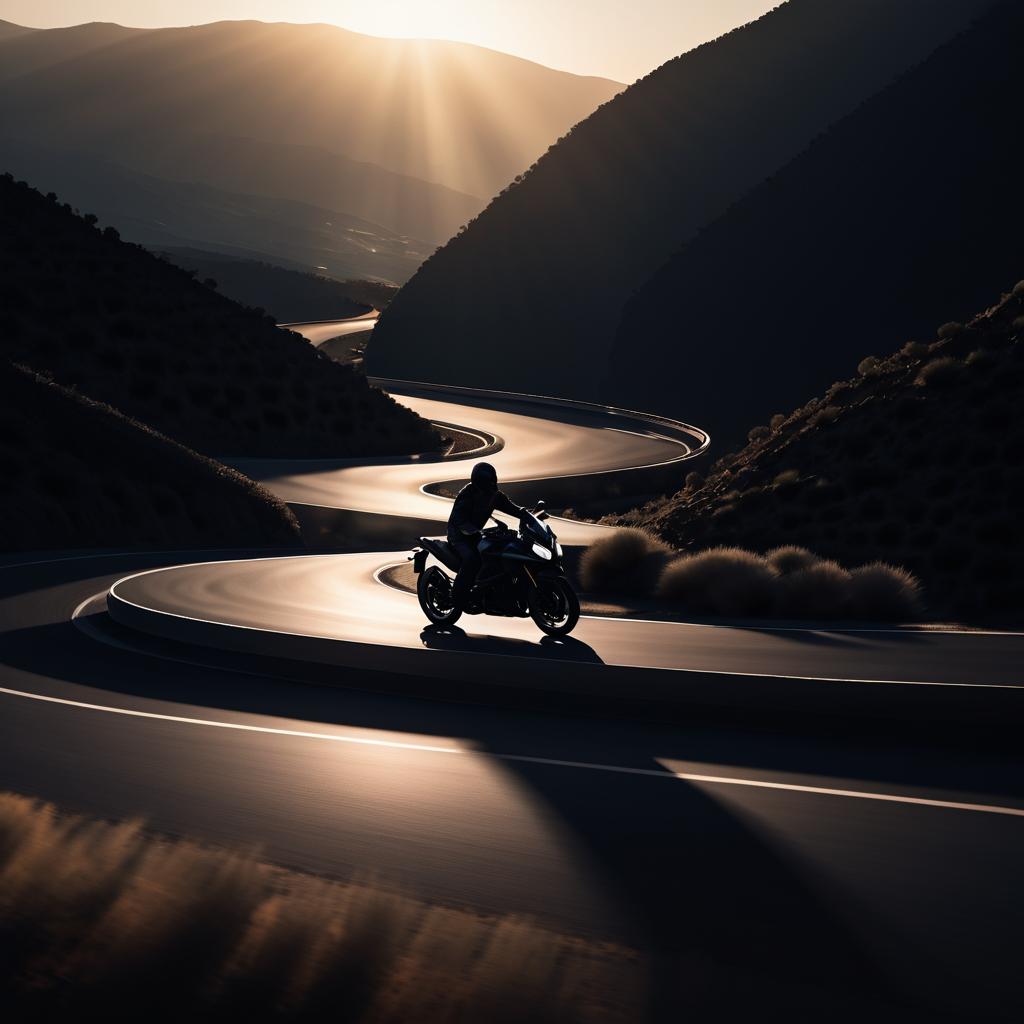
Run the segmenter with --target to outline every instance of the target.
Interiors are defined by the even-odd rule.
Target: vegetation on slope
[[[998,303],[966,324],[946,323],[931,343],[911,341],[890,356],[863,358],[856,377],[834,383],[824,395],[751,430],[748,445],[717,460],[705,479],[691,472],[683,491],[614,520],[622,525],[643,527],[677,548],[689,552],[720,545],[735,545],[761,552],[783,545],[800,545],[849,566],[881,560],[906,567],[923,582],[931,610],[939,614],[998,614],[1024,610],[1024,547],[1020,535],[1019,510],[1024,504],[1024,292],[1023,281]]]
[[[8,551],[92,547],[236,547],[250,545],[296,545],[299,541],[299,526],[286,506],[262,487],[233,470],[194,452],[105,406],[0,359],[0,547]]]
[[[154,834],[137,821],[109,822],[69,813],[13,793],[0,793],[0,979],[10,1020],[64,1020],[70,1018],[157,1022],[247,1020],[343,1021],[349,1024],[464,1024],[532,1021],[536,1024],[620,1024],[644,1015],[646,963],[629,948],[572,936],[518,915],[486,915],[431,903],[378,886],[373,879],[340,882],[279,867],[249,851],[234,851]]]
[[[763,18],[667,63],[614,98],[577,126],[458,235],[422,265],[381,320],[367,354],[368,371],[381,376],[596,398],[623,304],[691,235],[802,150],[814,136],[929,53],[994,0],[828,0],[790,0]],[[514,360],[495,358],[501,350],[518,353]],[[660,373],[658,365],[643,366],[644,373]]]
[[[183,271],[139,248],[121,242],[112,227],[101,231],[68,208],[5,175],[0,183],[0,356],[29,366],[110,405],[193,448],[215,455],[339,456],[407,453],[435,447],[439,440],[428,423],[367,384],[359,374],[320,355],[300,336],[277,329],[272,320],[224,298]]]
[[[1024,160],[1024,136],[1017,128],[1024,85],[1024,5],[1010,1],[1003,4],[820,138],[807,151],[686,246],[626,305],[603,394],[604,401],[677,415],[706,428],[717,442],[733,447],[753,421],[800,401],[855,365],[868,338],[883,351],[927,332],[937,319],[964,319],[988,301],[993,286],[1010,286],[1020,273],[1020,239],[1024,229],[1019,170]]]

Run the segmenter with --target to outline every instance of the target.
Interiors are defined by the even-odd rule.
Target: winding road
[[[349,554],[270,557],[264,551],[45,556],[0,563],[0,779],[2,787],[110,818],[143,817],[157,830],[230,845],[256,845],[281,864],[343,878],[366,874],[430,901],[528,916],[591,941],[621,941],[650,958],[651,1017],[722,1019],[763,999],[797,1014],[842,1018],[880,1009],[942,1017],[1019,1019],[1024,1007],[1019,981],[1024,892],[1017,879],[1024,848],[1024,767],[1010,726],[1024,696],[1024,636],[947,631],[781,629],[585,617],[571,642],[542,641],[532,623],[476,617],[449,635],[426,634],[415,598],[382,582],[379,571],[405,552],[361,550]],[[629,480],[630,469],[687,457],[700,439],[617,414],[482,395],[437,395],[395,386],[396,397],[433,419],[478,431],[501,475],[540,496],[564,477]],[[442,526],[448,505],[425,486],[464,477],[469,462],[411,459],[386,464],[249,462],[244,466],[289,501],[323,514],[342,509],[352,542]],[[680,703],[676,714],[619,712],[590,702],[617,689]],[[538,711],[538,700],[481,702],[487,686],[503,695],[557,686],[567,702]],[[559,521],[562,542],[585,545],[601,528]],[[934,706],[961,715],[960,728],[924,724]],[[721,705],[758,710],[738,718]]]

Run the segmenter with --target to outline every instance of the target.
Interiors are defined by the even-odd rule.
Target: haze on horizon
[[[484,46],[575,74],[601,76],[628,84],[673,57],[756,18],[778,4],[777,0],[667,0],[521,0],[515,6],[500,0],[375,0],[372,4],[343,0],[164,0],[3,0],[0,4],[0,19],[35,28],[48,28],[100,21],[145,28],[200,24],[223,20],[252,20],[331,24],[362,33],[384,37],[446,39]]]

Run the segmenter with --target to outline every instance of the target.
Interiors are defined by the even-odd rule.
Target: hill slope
[[[111,409],[0,360],[0,475],[4,481],[0,499],[0,548],[7,551],[94,547],[236,547],[250,545],[296,545],[299,541],[298,525],[286,506],[263,488],[238,473],[186,449]]]
[[[130,149],[141,160],[154,145],[162,166],[132,164],[167,177],[167,163],[180,148],[164,145],[167,135],[232,137],[282,145],[278,157],[300,163],[313,157],[303,146],[341,156],[477,197],[487,197],[531,163],[554,139],[622,88],[618,82],[572,75],[483,48],[458,43],[373,38],[331,26],[224,22],[214,24],[146,31],[135,30],[102,49],[82,45],[79,55],[67,58],[72,39],[95,32],[95,25],[36,33],[29,39],[0,40],[0,77],[9,100],[0,99],[0,122],[9,136],[55,140],[72,147],[99,149],[118,160]],[[366,206],[322,194],[274,192],[279,195],[353,212],[423,238],[423,232],[400,227]],[[245,183],[228,185],[205,176],[198,179],[243,191],[262,191]],[[48,62],[39,54],[51,38],[56,56]],[[32,61],[21,58],[23,50],[32,50]]]
[[[934,613],[1000,613],[1024,609],[1024,547],[1020,535],[1019,511],[1024,501],[1024,298],[1024,280],[1008,296],[966,325],[947,324],[932,344],[912,343],[887,358],[864,360],[859,377],[834,384],[825,395],[755,431],[749,445],[719,460],[702,481],[697,473],[682,492],[619,519],[622,524],[645,526],[678,547],[690,550],[723,544],[763,550],[794,543],[849,565],[882,559],[908,567],[924,581]],[[874,347],[870,332],[861,339],[866,350]]]
[[[57,382],[106,403],[195,449],[219,455],[363,455],[419,451],[435,445],[437,436],[425,421],[367,384],[364,378],[318,354],[302,337],[277,329],[269,318],[242,307],[192,279],[188,273],[120,239],[112,228],[102,232],[55,201],[4,175],[0,185],[0,356],[52,375]]]
[[[961,319],[986,302],[994,282],[1007,286],[1019,277],[1024,214],[1020,202],[1020,168],[1024,160],[1024,138],[1015,126],[1024,89],[1024,6],[1007,1],[834,128],[682,250],[626,305],[602,396],[608,401],[682,416],[700,424],[719,442],[734,444],[749,427],[850,371],[864,355],[867,337],[881,352],[928,331],[936,318]]]
[[[434,247],[359,217],[299,201],[233,192],[203,184],[166,180],[134,171],[103,159],[57,148],[9,141],[0,144],[4,169],[35,184],[42,192],[54,191],[76,207],[96,214],[103,224],[115,224],[123,237],[153,249],[176,247],[212,248],[231,254],[299,264],[309,270],[322,267],[326,273],[342,278],[371,277],[404,283]]]
[[[993,0],[791,0],[763,18],[668,63],[609,102],[553,147],[520,182],[498,197],[476,221],[423,265],[382,319],[367,356],[372,373],[468,385],[507,387],[587,398],[596,397],[622,305],[688,237],[799,152],[814,136],[943,42]],[[495,360],[493,348],[514,347],[520,357]]]
[[[219,254],[184,248],[160,253],[169,261],[193,273],[204,283],[211,279],[216,282],[216,290],[233,300],[247,306],[262,307],[279,323],[298,323],[319,320],[330,320],[361,316],[372,311],[372,305],[353,298],[351,291],[361,292],[361,284],[351,284],[258,261],[237,259]]]

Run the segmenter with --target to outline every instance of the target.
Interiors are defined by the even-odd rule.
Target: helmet
[[[491,464],[484,462],[476,464],[473,468],[471,475],[471,480],[472,484],[486,491],[496,490],[498,485],[497,474],[494,468]]]

